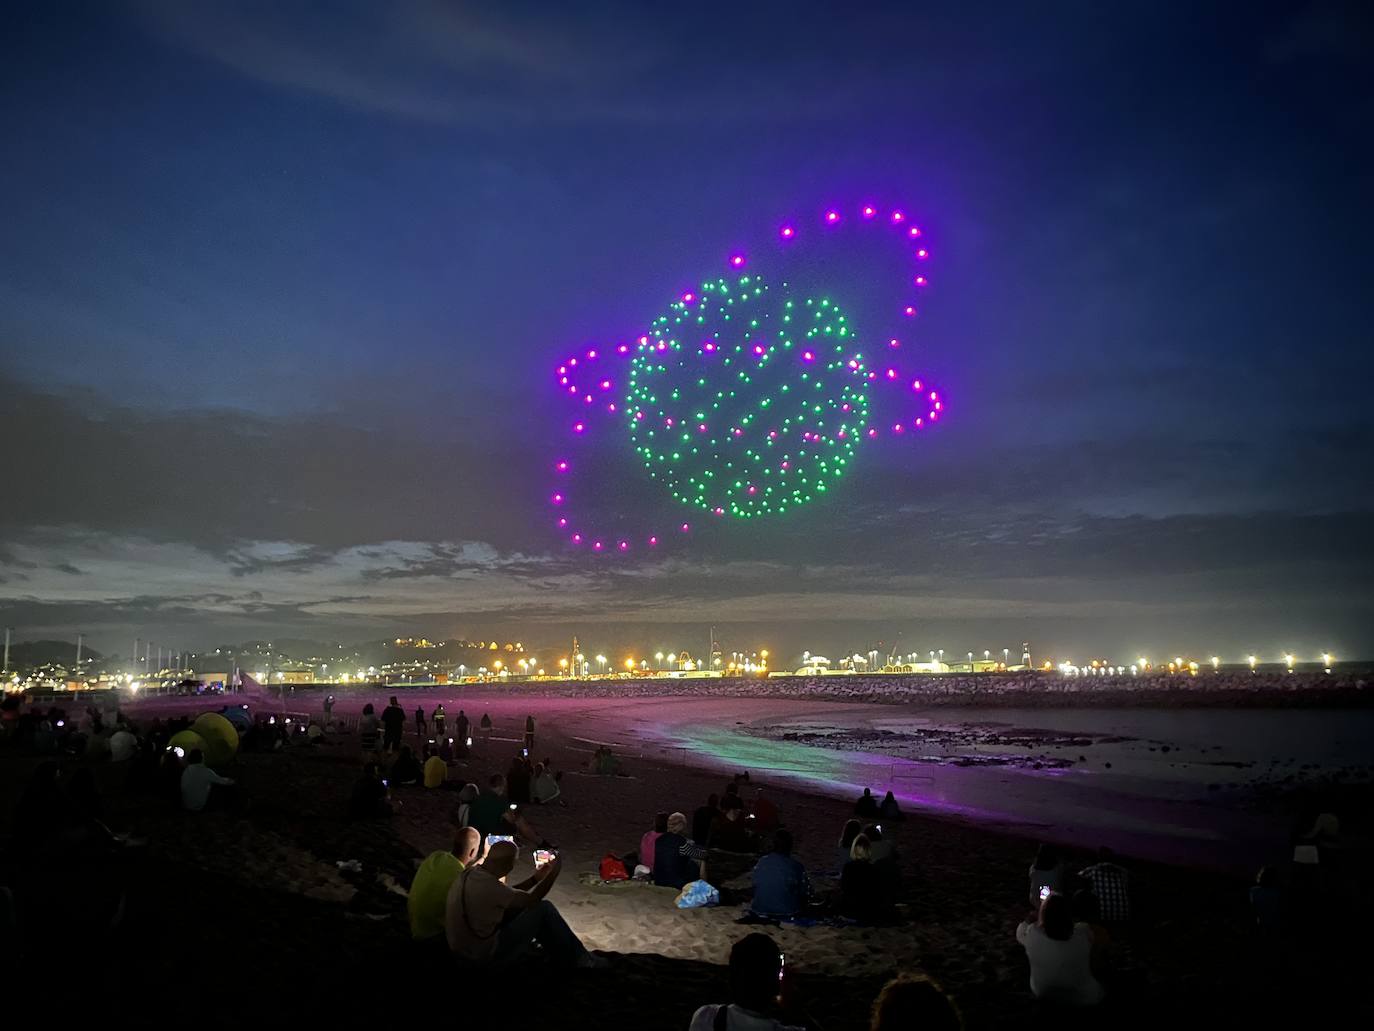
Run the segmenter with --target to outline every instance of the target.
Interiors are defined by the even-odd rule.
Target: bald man
[[[519,852],[514,842],[500,841],[490,845],[487,855],[480,864],[466,868],[449,890],[446,912],[446,934],[449,947],[457,957],[468,962],[498,966],[508,965],[530,955],[536,942],[552,963],[568,967],[603,967],[606,961],[590,955],[553,904],[545,898],[561,871],[561,860],[556,857],[536,868],[532,877],[512,887],[503,882],[514,868]]]
[[[454,827],[452,851],[436,851],[427,856],[416,872],[409,894],[407,906],[412,938],[417,941],[441,943],[444,939],[446,903],[450,888],[466,867],[476,862],[481,845],[481,835],[473,828]]]

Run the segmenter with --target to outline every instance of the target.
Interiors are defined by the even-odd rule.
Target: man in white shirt
[[[731,993],[735,1001],[731,1004],[702,1006],[694,1013],[688,1031],[803,1031],[797,1026],[784,1024],[773,1015],[779,1009],[779,997],[783,989],[784,956],[772,939],[762,933],[751,933],[734,944],[731,951],[729,964]]]
[[[452,884],[447,897],[445,927],[449,949],[461,960],[482,964],[505,965],[528,955],[536,941],[553,963],[576,967],[602,967],[605,961],[590,955],[553,904],[545,899],[562,867],[558,856],[538,868],[529,879],[513,887],[503,882],[517,861],[518,849],[513,841],[499,841],[491,845],[483,862],[466,868]]]
[[[188,764],[181,776],[180,787],[183,809],[198,812],[208,808],[218,808],[230,801],[228,793],[224,790],[235,783],[231,778],[223,777],[205,765],[202,749],[192,749],[188,755]],[[217,786],[223,786],[217,791]]]

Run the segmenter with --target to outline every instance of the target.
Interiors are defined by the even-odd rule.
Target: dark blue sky
[[[116,651],[134,633],[199,645],[261,634],[348,638],[385,633],[562,635],[570,627],[642,648],[717,620],[740,646],[854,648],[876,638],[957,651],[1035,640],[1055,652],[1371,650],[1370,448],[1371,21],[1361,4],[729,5],[596,5],[155,3],[7,5],[0,40],[0,383],[9,412],[0,531],[0,615],[25,637],[86,631]],[[635,335],[673,293],[784,217],[873,196],[918,209],[937,258],[920,329],[922,356],[957,402],[957,415],[918,447],[878,446],[838,496],[777,526],[706,534],[685,552],[608,567],[567,554],[546,525],[547,364],[571,346]],[[645,504],[637,480],[611,506]]]

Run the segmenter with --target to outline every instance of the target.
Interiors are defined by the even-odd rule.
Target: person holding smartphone
[[[732,1003],[702,1006],[693,1015],[688,1031],[803,1031],[800,1027],[788,1024],[779,1019],[787,994],[783,953],[769,936],[761,933],[752,933],[737,941],[731,950],[728,966]]]
[[[513,887],[504,883],[518,859],[518,848],[513,841],[495,841],[480,864],[465,869],[450,888],[446,908],[446,935],[450,950],[461,960],[484,965],[505,966],[528,957],[537,942],[542,954],[557,966],[580,968],[604,967],[605,960],[591,955],[547,897],[562,869],[561,860],[556,856],[536,868],[532,876]]]

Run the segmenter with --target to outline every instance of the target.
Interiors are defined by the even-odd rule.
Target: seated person
[[[531,878],[512,887],[503,882],[513,869],[518,856],[518,847],[512,842],[496,842],[481,863],[465,869],[451,885],[446,906],[446,936],[450,950],[463,961],[502,967],[530,959],[538,944],[538,954],[556,965],[567,967],[603,967],[604,961],[590,955],[554,906],[545,898],[562,868],[558,857],[536,869]]]
[[[685,837],[687,823],[685,815],[679,812],[669,815],[667,823],[667,831],[656,839],[654,847],[653,881],[656,885],[681,888],[690,881],[706,878],[706,850]]]
[[[851,843],[851,857],[841,871],[839,908],[842,915],[861,922],[875,924],[889,922],[896,916],[887,879],[870,860],[870,844],[866,836],[859,834]]]
[[[667,832],[669,814],[665,812],[660,812],[656,814],[653,828],[645,832],[640,841],[638,855],[638,864],[648,867],[652,871],[654,867],[655,844],[658,838]]]
[[[389,780],[391,784],[400,785],[414,785],[420,781],[422,773],[421,767],[409,745],[403,745],[389,772]]]
[[[954,1003],[936,983],[924,975],[903,975],[888,982],[881,991],[873,1006],[870,1031],[963,1031],[964,1025],[962,1015]]]
[[[235,801],[231,791],[235,782],[230,778],[221,776],[205,764],[202,749],[192,749],[187,756],[187,764],[180,777],[180,789],[182,806],[185,810],[198,812],[208,809],[227,808]]]
[[[723,818],[714,830],[709,844],[711,848],[738,853],[753,853],[756,846],[755,836],[749,831],[743,819],[744,811],[740,806],[725,810]]]
[[[429,756],[425,761],[423,767],[423,783],[425,787],[430,789],[439,788],[445,784],[447,775],[447,765],[440,755],[435,754]]]
[[[779,824],[779,816],[777,806],[769,799],[760,794],[755,798],[752,808],[752,825],[755,832],[763,834],[768,833],[778,828]]]
[[[1036,998],[1076,1006],[1096,1005],[1103,999],[1103,988],[1092,975],[1090,963],[1093,941],[1092,931],[1087,924],[1073,922],[1070,898],[1056,893],[1048,895],[1041,903],[1037,920],[1033,915],[1017,927],[1016,938],[1026,951],[1030,964],[1030,988]]]
[[[453,822],[458,826],[471,826],[471,811],[472,803],[478,798],[480,793],[476,783],[466,783],[458,792],[458,806],[453,816]]]
[[[525,759],[520,756],[514,756],[506,774],[507,796],[511,802],[520,805],[530,804],[531,793],[531,771]]]
[[[374,760],[366,763],[362,774],[354,786],[350,797],[349,812],[352,819],[372,819],[390,816],[392,812],[387,785],[381,776],[379,765]]]
[[[1080,871],[1078,875],[1088,882],[1098,902],[1098,908],[1102,921],[1108,925],[1126,923],[1132,918],[1128,871],[1114,861],[1115,857],[1111,849],[1102,846],[1098,854],[1098,862]]]
[[[1029,894],[1030,904],[1038,910],[1042,897],[1042,890],[1047,888],[1052,892],[1065,893],[1068,886],[1068,870],[1056,845],[1045,843],[1039,846],[1029,873]]]
[[[844,865],[852,859],[851,852],[854,839],[862,833],[862,825],[858,819],[851,819],[846,822],[837,846],[837,854],[839,862],[839,869],[843,869]]]
[[[766,934],[752,933],[737,941],[730,952],[729,969],[732,1003],[701,1006],[693,1015],[688,1031],[802,1031],[800,1026],[783,1024],[775,1015],[780,1011],[780,997],[783,993],[783,956],[776,944]]]
[[[531,786],[531,796],[534,803],[539,804],[548,804],[558,799],[562,793],[558,778],[547,763],[536,764],[534,776]]]
[[[519,813],[518,806],[508,801],[505,786],[505,778],[499,774],[490,777],[488,791],[480,794],[469,804],[468,823],[479,831],[484,839],[491,834],[507,835],[522,834],[528,841],[536,842],[540,840],[530,825]]]
[[[892,791],[888,790],[879,806],[879,814],[882,820],[891,823],[900,822],[905,818]]]
[[[880,863],[886,861],[896,861],[896,852],[895,841],[889,837],[885,838],[881,824],[870,824],[864,828],[863,834],[869,839],[870,845],[871,862]]]
[[[878,801],[872,796],[870,788],[865,788],[862,795],[856,802],[854,809],[854,815],[863,818],[873,818],[881,816]]]
[[[445,915],[447,898],[450,887],[463,870],[476,861],[481,844],[481,837],[475,829],[455,827],[452,850],[438,850],[426,857],[417,870],[408,894],[407,907],[412,939],[418,941],[441,941],[445,932]]]
[[[774,835],[772,850],[757,861],[752,876],[754,892],[751,910],[756,913],[772,916],[795,916],[805,908],[809,894],[809,885],[804,866],[791,856],[793,841],[790,831],[780,828]]]
[[[713,793],[708,796],[707,803],[695,810],[692,821],[692,838],[698,845],[708,846],[712,831],[720,819],[719,796]]]

